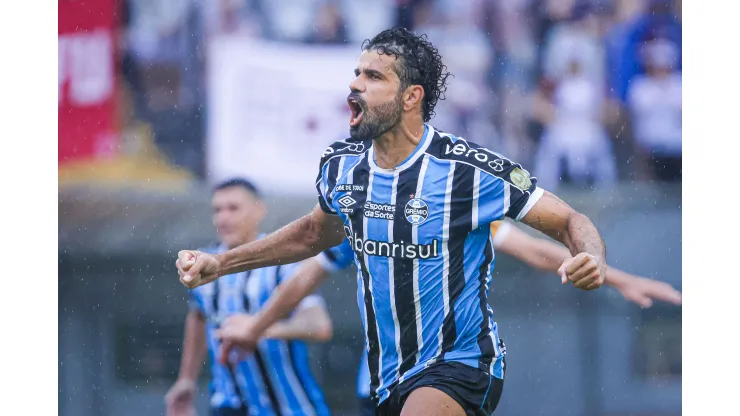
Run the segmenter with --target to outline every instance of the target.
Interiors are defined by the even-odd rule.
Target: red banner
[[[60,165],[73,159],[112,155],[118,140],[116,121],[116,90],[115,79],[116,69],[115,42],[116,12],[117,0],[59,0],[58,5],[58,149],[58,161]]]

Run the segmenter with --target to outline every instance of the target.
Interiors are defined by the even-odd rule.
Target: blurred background
[[[606,239],[610,265],[681,286],[681,0],[59,0],[59,410],[62,415],[163,415],[163,396],[177,375],[187,301],[173,264],[178,249],[202,246],[216,239],[210,221],[210,185],[233,176],[246,176],[264,191],[270,212],[261,229],[268,233],[310,210],[316,201],[314,182],[319,157],[329,143],[348,136],[346,96],[362,41],[395,24],[429,35],[454,77],[430,124],[493,149],[525,165],[541,183],[593,219]],[[558,279],[501,256],[497,261],[490,299],[508,349],[506,387],[496,415],[681,415],[681,307],[660,304],[643,311],[610,288],[587,294],[560,285]],[[339,415],[355,415],[355,381],[363,340],[352,269],[336,275],[322,288],[336,329],[330,343],[311,346],[312,366],[333,411]],[[204,369],[198,404],[206,414],[208,371]]]

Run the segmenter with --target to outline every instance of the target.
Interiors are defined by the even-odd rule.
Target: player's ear
[[[403,92],[402,97],[402,101],[404,110],[407,111],[421,106],[424,96],[424,89],[419,85],[411,85]]]

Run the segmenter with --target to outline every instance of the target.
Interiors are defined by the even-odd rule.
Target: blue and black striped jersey
[[[234,313],[255,313],[261,308],[281,281],[291,277],[298,266],[293,264],[264,268],[226,276],[190,291],[191,308],[199,310],[206,317],[206,334],[212,374],[211,388],[211,406],[215,408],[223,407],[238,408],[244,403],[252,415],[328,415],[329,411],[320,388],[310,371],[307,346],[301,341],[261,340],[255,352],[236,364],[224,366],[216,359],[221,345],[214,333],[222,319]],[[298,308],[304,308],[323,303],[323,299],[314,293],[302,301]],[[225,247],[221,246],[210,250],[202,250],[213,253],[224,251]]]
[[[494,256],[489,224],[507,216],[518,220],[526,214],[543,193],[526,170],[499,154],[449,134],[438,132],[426,124],[424,135],[414,152],[395,169],[383,169],[375,164],[373,141],[346,140],[334,143],[323,155],[316,184],[321,208],[327,213],[340,216],[358,268],[358,301],[366,334],[371,394],[382,401],[388,397],[389,389],[437,361],[455,361],[483,369],[502,379],[503,352],[492,310],[487,301]]]

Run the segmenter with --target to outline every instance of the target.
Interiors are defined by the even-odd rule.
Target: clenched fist
[[[587,253],[580,253],[575,256],[565,260],[557,272],[561,277],[562,283],[572,282],[576,288],[586,290],[592,290],[600,287],[604,283],[606,276],[606,265],[602,259]]]
[[[178,252],[178,257],[176,264],[181,283],[191,289],[213,281],[217,279],[220,266],[218,259],[214,255],[198,251],[186,250]]]

